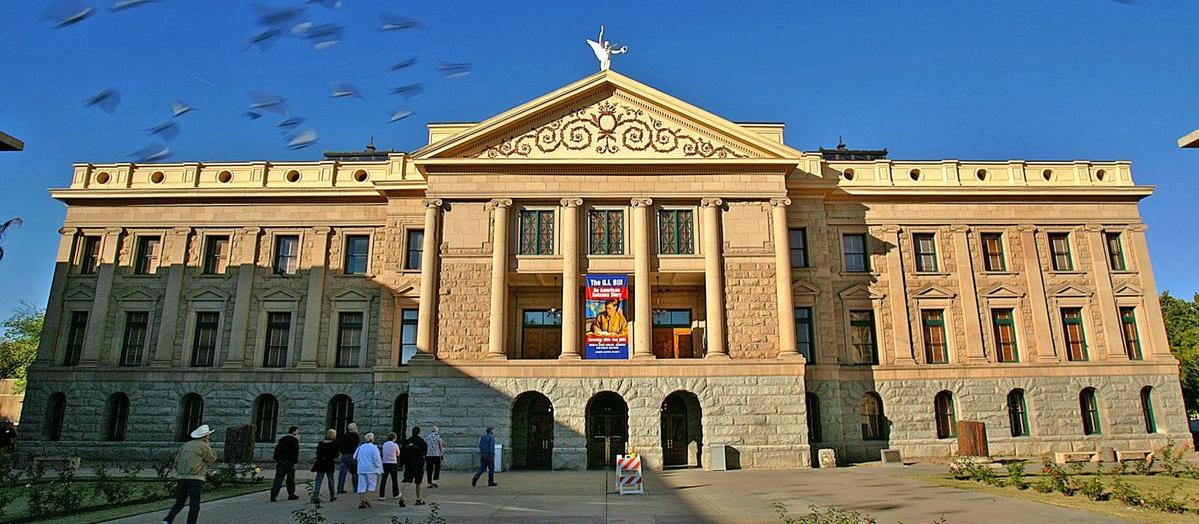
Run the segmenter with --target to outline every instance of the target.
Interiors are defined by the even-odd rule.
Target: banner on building
[[[586,359],[629,359],[629,330],[625,307],[628,297],[628,275],[594,274],[585,275],[586,282],[585,295],[585,317],[587,321],[587,328],[585,337],[586,351]]]

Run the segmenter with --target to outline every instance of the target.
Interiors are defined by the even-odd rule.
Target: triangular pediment
[[[123,302],[152,302],[158,299],[157,297],[146,292],[141,289],[135,289],[119,295],[119,300]]]
[[[203,288],[193,293],[188,297],[191,302],[222,302],[227,300],[228,296],[213,288]]]
[[[873,289],[869,284],[863,283],[850,286],[838,293],[842,300],[855,300],[870,299],[877,300],[885,298],[886,294],[879,290]]]
[[[83,288],[79,288],[68,292],[64,294],[64,300],[73,301],[90,301],[94,299],[94,295],[88,290]]]
[[[1142,290],[1137,286],[1130,284],[1124,284],[1114,290],[1114,296],[1121,297],[1139,297],[1143,296]]]
[[[934,285],[929,285],[920,289],[913,293],[914,298],[927,299],[950,299],[956,296],[954,292],[942,287]]]
[[[744,161],[798,160],[802,153],[741,126],[612,71],[603,71],[472,126],[455,135],[432,144],[413,153],[417,163],[452,160],[529,161],[629,160]]]
[[[1024,293],[1011,287],[1002,284],[994,287],[983,293],[983,296],[990,298],[1023,298]]]
[[[349,288],[333,296],[331,300],[337,302],[363,302],[371,300],[371,296],[357,289]]]
[[[261,296],[261,301],[273,301],[277,302],[284,301],[293,302],[299,300],[299,296],[286,290],[278,289],[267,292]]]
[[[1087,297],[1091,296],[1091,292],[1072,285],[1066,285],[1052,291],[1049,295],[1056,297]]]
[[[820,292],[816,286],[805,280],[797,279],[792,282],[793,293],[801,295],[818,295]]]

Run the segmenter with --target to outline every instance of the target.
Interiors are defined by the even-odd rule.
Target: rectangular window
[[[850,311],[851,343],[855,351],[856,364],[878,364],[878,354],[875,336],[874,316],[872,310]]]
[[[161,242],[160,237],[154,236],[138,236],[136,244],[134,266],[134,274],[145,275],[155,274],[158,268]]]
[[[263,367],[285,367],[287,362],[287,356],[290,338],[291,312],[268,312],[266,339]]]
[[[867,255],[866,242],[866,234],[845,234],[843,237],[843,243],[845,270],[847,272],[869,272],[869,259]]]
[[[1143,358],[1136,321],[1135,312],[1135,308],[1131,307],[1123,307],[1119,308],[1124,346],[1129,360],[1142,360]]]
[[[589,212],[589,254],[596,255],[617,255],[624,254],[624,210],[610,210],[594,209]]]
[[[122,366],[140,366],[147,338],[148,324],[148,312],[140,311],[126,312],[126,317],[120,364]]]
[[[196,367],[213,367],[217,346],[220,313],[215,311],[202,311],[196,313],[191,366]]]
[[[1051,233],[1048,235],[1050,246],[1052,269],[1056,271],[1073,271],[1074,267],[1072,261],[1068,233]]]
[[[418,309],[403,309],[401,312],[401,365],[406,365],[411,358],[417,353],[417,337],[419,313]]]
[[[687,309],[657,309],[652,314],[652,325],[656,327],[691,328],[691,310]],[[560,319],[556,321],[560,323]]]
[[[346,249],[344,264],[344,270],[345,274],[361,275],[366,273],[368,268],[370,245],[370,235],[347,235],[345,243]]]
[[[98,271],[100,244],[101,238],[98,236],[86,236],[81,239],[80,247],[79,270],[80,274],[94,274]]]
[[[793,228],[788,230],[790,249],[790,262],[792,268],[805,268],[809,266],[806,237],[806,229],[802,228]]]
[[[808,364],[815,363],[814,354],[814,333],[812,312],[812,308],[808,307],[799,307],[794,310],[795,318],[796,340],[798,352],[806,358]]]
[[[71,315],[66,348],[66,352],[63,363],[64,366],[74,366],[78,364],[82,351],[85,340],[89,312],[85,311],[73,311]]]
[[[999,362],[1018,362],[1019,360],[1014,319],[1013,309],[993,309],[992,318],[996,349],[996,355]]]
[[[1127,269],[1122,247],[1121,236],[1119,233],[1107,233],[1105,236],[1109,259],[1110,267],[1112,271],[1126,271]]]
[[[930,364],[943,364],[948,363],[949,359],[944,317],[943,310],[921,310],[926,362]]]
[[[213,275],[224,274],[227,268],[229,260],[229,236],[206,236],[203,257],[203,273]]]
[[[519,216],[520,222],[519,255],[552,255],[554,251],[554,210],[529,210],[521,210]]]
[[[916,233],[912,235],[915,251],[915,263],[917,272],[937,272],[938,270],[935,235],[931,233]]]
[[[685,254],[687,255],[694,254],[694,231],[693,214],[692,210],[672,209],[662,209],[658,211],[659,227],[659,236],[660,254],[675,255]]]
[[[983,233],[981,236],[983,252],[983,258],[985,271],[992,272],[999,272],[1006,271],[1006,262],[1004,253],[1001,233]]]
[[[336,362],[336,367],[359,367],[359,357],[361,353],[363,342],[363,312],[340,312],[338,320],[338,332]]]
[[[408,229],[406,236],[406,256],[404,265],[404,269],[409,270],[420,270],[422,266],[424,235],[424,229]]]
[[[1082,312],[1081,308],[1062,308],[1062,323],[1065,342],[1067,349],[1067,356],[1069,361],[1084,361],[1088,360],[1087,348],[1084,330]]]
[[[273,269],[275,274],[295,274],[298,269],[299,236],[293,235],[281,235],[275,237],[274,256],[274,260]]]

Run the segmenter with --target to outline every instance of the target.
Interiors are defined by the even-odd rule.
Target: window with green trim
[[[866,234],[845,234],[843,237],[843,252],[845,272],[867,272],[870,270],[867,250]]]
[[[692,210],[684,209],[660,209],[658,213],[659,223],[659,240],[660,254],[674,255],[683,254],[694,254],[694,226]]]
[[[952,438],[956,436],[956,416],[954,406],[953,395],[948,391],[942,391],[935,396],[934,403],[937,438],[941,439]]]
[[[1097,435],[1102,433],[1100,416],[1095,389],[1090,387],[1082,390],[1079,397],[1084,434],[1087,435]]]
[[[1073,266],[1068,233],[1050,233],[1048,236],[1050,249],[1052,268],[1055,271],[1073,271],[1075,266]]]
[[[1013,310],[1009,308],[992,310],[992,318],[996,349],[997,360],[1003,363],[1018,362],[1019,358]]]
[[[1157,432],[1156,423],[1152,403],[1152,386],[1146,386],[1141,389],[1140,395],[1146,433],[1152,434]]]
[[[800,307],[794,309],[796,336],[796,340],[798,352],[804,356],[809,364],[815,363],[813,346],[814,335],[812,307]]]
[[[873,311],[869,310],[850,311],[850,334],[851,344],[855,351],[856,364],[878,364],[878,354],[875,336],[875,327]]]
[[[915,264],[917,272],[938,272],[938,264],[936,248],[935,234],[931,233],[916,233],[912,235],[915,249]]]
[[[589,213],[590,236],[589,245],[589,254],[596,255],[619,255],[624,254],[624,211],[617,209],[592,209]]]
[[[1016,437],[1029,436],[1030,432],[1024,390],[1020,389],[1013,389],[1007,396],[1007,407],[1009,418],[1011,436]]]
[[[1127,266],[1125,260],[1122,247],[1121,235],[1118,233],[1106,233],[1105,238],[1108,252],[1110,267],[1112,271],[1123,271],[1127,270]]]
[[[921,315],[923,330],[926,362],[930,364],[943,364],[948,363],[948,348],[943,310],[922,310]]]
[[[1126,354],[1130,360],[1142,360],[1143,356],[1140,343],[1134,307],[1120,307],[1121,328],[1123,341]]]
[[[526,209],[521,211],[519,216],[520,224],[519,249],[519,255],[552,255],[554,251],[554,210],[532,210]]]
[[[1069,361],[1084,361],[1088,360],[1087,346],[1086,341],[1081,308],[1062,308],[1062,324],[1065,342],[1067,349],[1067,356]]]
[[[792,268],[805,268],[809,266],[807,246],[806,229],[802,228],[793,228],[788,230],[790,258],[790,263]]]
[[[983,233],[981,236],[983,252],[984,270],[990,272],[999,272],[1006,271],[1006,263],[1002,240],[1002,233]]]

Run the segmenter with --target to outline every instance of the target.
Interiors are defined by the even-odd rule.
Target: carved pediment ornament
[[[573,151],[590,151],[602,155],[615,155],[625,151],[680,155],[690,158],[744,158],[748,156],[725,145],[694,135],[680,127],[673,127],[649,114],[643,109],[610,100],[605,100],[571,112],[564,117],[534,128],[524,133],[507,139],[480,152],[477,156],[481,158],[529,158],[539,153],[552,153],[560,150]]]

